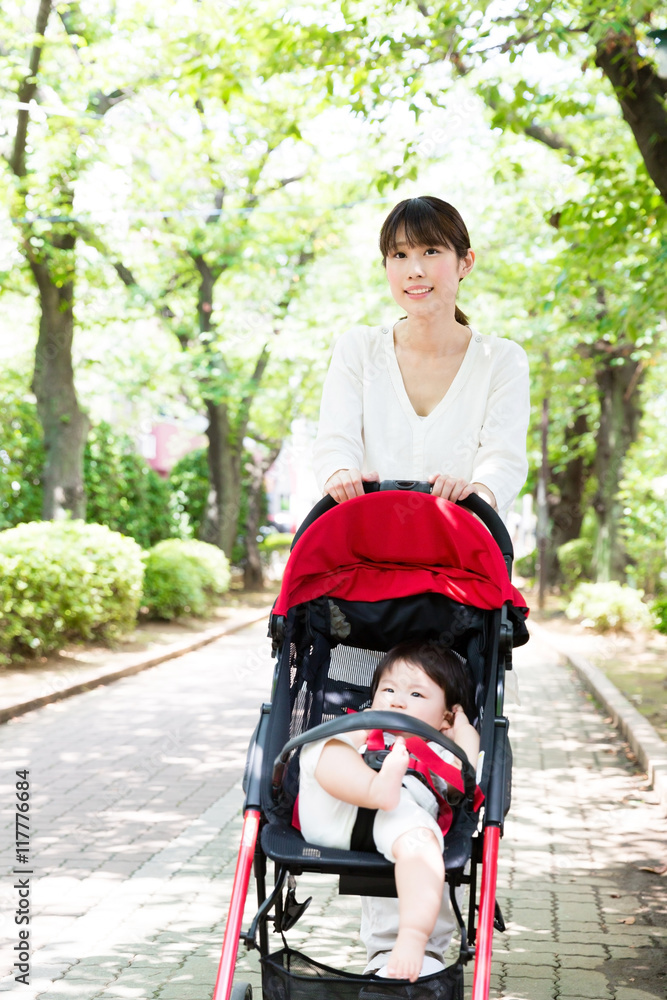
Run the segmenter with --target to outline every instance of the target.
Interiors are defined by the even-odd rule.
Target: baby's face
[[[399,660],[383,674],[372,702],[371,708],[375,710],[386,710],[403,712],[408,715],[426,722],[434,728],[440,731],[447,709],[444,692],[421,668],[403,660]]]

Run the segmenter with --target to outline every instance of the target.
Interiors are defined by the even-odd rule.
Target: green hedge
[[[8,657],[23,657],[51,652],[74,640],[110,640],[131,629],[134,625],[140,603],[144,568],[140,547],[133,541],[100,525],[86,524],[80,521],[28,522],[0,533],[0,655],[6,661]]]
[[[582,537],[567,542],[558,547],[557,552],[558,561],[563,577],[565,587],[568,591],[573,589],[577,584],[591,578],[593,558],[593,545],[589,539]]]
[[[643,592],[614,581],[597,583],[581,583],[577,585],[565,610],[566,616],[571,619],[582,619],[582,623],[600,632],[619,631],[641,627],[650,629],[656,624],[649,608],[642,600]]]
[[[87,501],[86,521],[107,525],[111,529],[133,538],[145,550],[162,540],[178,535],[178,525],[170,506],[170,489],[168,483],[160,477],[134,449],[134,443],[128,435],[115,433],[109,424],[102,422],[89,432],[84,455],[84,477]]]
[[[667,635],[667,597],[661,597],[654,602],[651,606],[651,609],[655,617],[655,628],[662,634]]]
[[[229,589],[230,579],[229,563],[223,552],[213,545],[193,540],[185,541],[170,539],[159,543],[144,555],[145,567],[143,606],[151,617],[169,620],[184,614],[203,615],[217,602],[217,598]]]

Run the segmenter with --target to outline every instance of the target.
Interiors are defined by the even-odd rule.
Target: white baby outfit
[[[322,846],[350,850],[351,837],[358,812],[357,807],[334,797],[324,790],[314,776],[323,748],[329,740],[325,739],[303,746],[300,757],[299,820],[302,834],[309,843]],[[422,828],[431,830],[443,849],[443,836],[437,822],[438,810],[437,802],[431,790],[416,776],[405,774],[399,804],[394,810],[377,810],[373,824],[373,837],[377,850],[394,864],[395,860],[391,847],[403,833]],[[429,742],[430,747],[442,758],[450,762],[454,760],[453,756],[437,744]],[[351,735],[342,734],[334,738],[357,749]],[[446,783],[436,776],[432,776],[437,789],[442,794],[446,794]],[[363,753],[366,746],[362,746],[358,752]],[[388,742],[393,742],[393,737],[387,736]]]

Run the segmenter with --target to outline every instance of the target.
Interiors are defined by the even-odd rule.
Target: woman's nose
[[[409,278],[423,277],[424,273],[424,268],[420,258],[416,258],[409,260]]]

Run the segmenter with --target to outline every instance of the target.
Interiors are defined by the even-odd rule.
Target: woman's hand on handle
[[[340,503],[358,496],[364,495],[363,482],[379,482],[379,474],[375,472],[366,473],[362,476],[361,470],[354,468],[337,470],[327,481],[324,486],[324,493],[330,495],[336,502]]]
[[[464,499],[472,494],[478,494],[496,510],[496,502],[494,494],[483,484],[474,482],[470,483],[463,479],[441,473],[433,473],[428,480],[432,485],[432,495],[455,502]]]

